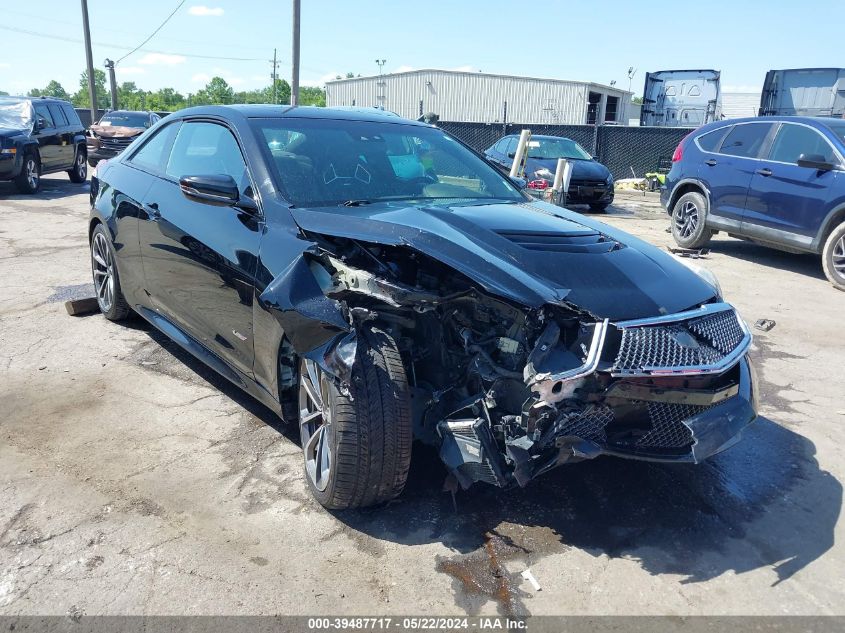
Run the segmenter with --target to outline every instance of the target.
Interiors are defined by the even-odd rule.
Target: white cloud
[[[202,73],[197,73],[192,76],[191,79],[192,82],[205,84],[209,82],[212,78],[208,74]]]
[[[0,68],[10,68],[11,66],[11,64],[6,62],[0,62]]]
[[[335,80],[338,76],[345,77],[345,73],[335,72],[329,72],[317,78],[306,79],[306,78],[301,79],[300,84],[301,86],[314,87],[323,87],[326,83],[326,82]]]
[[[408,65],[402,65],[391,72],[396,73],[401,73],[408,72],[416,70],[417,69],[413,67]]]
[[[723,93],[759,93],[762,91],[762,87],[758,86],[746,85],[723,85],[721,89]]]
[[[190,15],[201,16],[222,16],[224,12],[223,8],[217,7],[213,8],[202,5],[196,5],[190,7],[188,11]]]
[[[146,70],[143,68],[135,66],[130,66],[126,67],[120,66],[116,66],[116,74],[119,76],[130,76],[137,75],[146,74]]]
[[[446,69],[449,70],[459,72],[473,72],[474,68],[470,65],[462,65],[464,66],[453,67],[455,68]]]
[[[172,54],[154,53],[146,53],[138,62],[140,65],[160,65],[171,66],[184,63],[186,59],[184,56]]]

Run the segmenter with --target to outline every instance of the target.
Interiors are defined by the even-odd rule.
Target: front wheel
[[[350,388],[350,397],[341,393],[331,378],[312,361],[303,358],[299,368],[299,421],[307,486],[318,502],[328,509],[346,509],[375,505],[396,497],[403,491],[411,459],[412,428],[409,389],[401,358],[391,336],[377,330],[367,330],[360,333]]]
[[[86,152],[80,149],[77,152],[74,165],[71,169],[67,171],[70,181],[77,184],[86,182],[87,176]]]
[[[822,259],[823,269],[827,278],[834,287],[841,291],[845,291],[845,221],[834,229],[826,241],[822,251]]]
[[[40,187],[41,165],[39,157],[35,152],[28,152],[24,157],[21,172],[15,179],[15,185],[19,192],[26,194],[33,194],[37,192]]]
[[[704,247],[712,237],[713,231],[706,226],[707,204],[705,197],[699,192],[689,192],[679,198],[673,208],[671,229],[673,237],[678,246],[688,249],[699,249]]]
[[[610,203],[590,203],[589,207],[591,211],[597,213],[601,213],[605,212],[608,207]]]

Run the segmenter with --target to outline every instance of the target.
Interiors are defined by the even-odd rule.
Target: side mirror
[[[830,171],[834,169],[836,165],[827,161],[827,160],[824,156],[817,154],[801,154],[797,161],[797,165],[802,167],[819,170],[820,171]]]
[[[508,152],[507,156],[510,158],[515,158],[515,152]]]
[[[528,179],[518,178],[512,178],[510,179],[514,185],[516,185],[519,190],[523,190],[527,188],[528,183]]]
[[[182,176],[179,181],[181,191],[188,198],[204,203],[223,206],[237,206],[251,211],[258,209],[253,199],[241,197],[237,183],[230,175],[195,175],[195,176]]]
[[[46,120],[41,116],[37,116],[35,122],[35,131],[39,131],[45,128],[46,126]]]

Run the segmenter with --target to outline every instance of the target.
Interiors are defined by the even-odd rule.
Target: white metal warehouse
[[[377,107],[392,111],[404,117],[415,119],[423,113],[434,112],[444,121],[457,121],[491,123],[498,122],[564,124],[589,124],[603,122],[627,125],[632,92],[594,83],[470,72],[430,69],[329,81],[326,85],[327,106]]]

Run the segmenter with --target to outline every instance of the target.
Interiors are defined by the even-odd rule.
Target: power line
[[[134,49],[145,52],[169,55],[177,55],[188,58],[219,60],[232,61],[246,61],[250,62],[259,61],[264,61],[264,58],[253,58],[233,57],[192,54],[178,52],[157,50],[153,49],[139,49]],[[4,30],[54,40],[64,41],[72,43],[82,43],[82,40],[66,36],[56,35],[8,26],[0,25],[0,30]],[[97,46],[120,50],[131,50],[131,47],[101,42],[94,42]]]
[[[115,65],[135,52],[152,39],[167,23],[180,8],[182,7],[186,0],[180,0],[175,8],[159,26],[153,31],[151,35],[144,40],[141,44],[122,57],[115,61]]]

